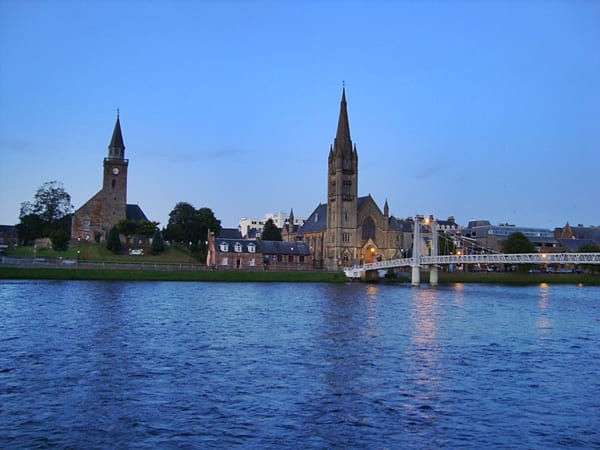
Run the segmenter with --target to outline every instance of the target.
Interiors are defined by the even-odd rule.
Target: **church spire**
[[[343,86],[342,97],[340,107],[340,111],[338,120],[338,124],[336,136],[334,143],[335,150],[345,152],[352,152],[352,143],[350,135],[349,118],[348,120],[347,105],[345,91],[345,85]]]
[[[120,123],[119,110],[117,110],[117,117],[111,140],[109,147],[109,159],[124,159],[124,152],[125,148],[123,140],[121,128]]]

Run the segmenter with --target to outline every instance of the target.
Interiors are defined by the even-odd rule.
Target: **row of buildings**
[[[481,252],[500,251],[502,242],[511,232],[522,231],[541,251],[574,251],[585,243],[600,244],[600,227],[567,226],[554,230],[520,227],[507,224],[493,225],[484,220],[472,221],[463,228],[451,217],[443,220],[430,218],[400,218],[392,215],[387,201],[380,207],[370,195],[360,196],[358,192],[359,171],[358,150],[351,138],[345,88],[342,92],[336,135],[329,149],[327,160],[327,198],[318,204],[308,217],[294,217],[293,210],[289,214],[271,213],[260,219],[242,218],[237,229],[224,229],[219,236],[209,235],[207,264],[214,267],[241,269],[282,268],[339,270],[344,267],[381,260],[411,256],[414,226],[421,226],[423,239],[430,240],[432,225],[456,247],[464,248],[465,252]],[[71,236],[73,240],[93,238],[100,241],[105,240],[110,229],[122,219],[148,220],[140,206],[127,203],[127,185],[129,162],[125,157],[125,148],[118,114],[107,154],[103,161],[102,189],[76,210],[72,217]],[[260,240],[260,234],[265,224],[270,218],[282,232],[283,242],[277,243]],[[0,226],[0,247],[8,244],[10,231]]]

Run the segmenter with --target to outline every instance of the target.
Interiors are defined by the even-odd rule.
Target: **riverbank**
[[[342,272],[310,272],[247,271],[203,270],[155,270],[130,268],[124,269],[94,268],[28,267],[5,267],[0,267],[0,279],[34,279],[57,280],[96,280],[119,281],[200,281],[233,282],[315,282],[342,283],[348,281]],[[464,283],[475,283],[513,285],[563,284],[600,285],[600,275],[571,273],[565,274],[529,273],[490,273],[440,272],[439,277],[439,284]],[[410,283],[410,278],[406,275],[391,280],[385,279],[380,282]],[[422,273],[421,280],[424,285],[428,284],[429,277],[428,273]]]

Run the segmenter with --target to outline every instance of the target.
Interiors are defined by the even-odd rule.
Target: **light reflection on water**
[[[525,288],[467,285],[417,289],[400,285],[347,284],[339,285],[318,284],[30,282],[3,282],[0,287],[0,448],[163,448],[292,448],[515,448],[600,447],[600,329],[600,288],[546,285]]]

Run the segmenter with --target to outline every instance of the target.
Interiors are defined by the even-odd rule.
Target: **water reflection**
[[[411,309],[411,347],[409,351],[409,356],[415,361],[412,365],[415,371],[415,382],[420,386],[431,388],[439,382],[439,378],[436,374],[440,351],[440,346],[436,336],[438,328],[438,311],[439,303],[438,296],[439,294],[437,289],[419,289],[413,291]]]
[[[549,301],[549,296],[550,286],[546,283],[541,283],[539,286],[539,299],[538,303],[540,314],[536,321],[536,326],[541,332],[541,338],[546,338],[553,326],[552,320],[548,316],[547,310]]]

